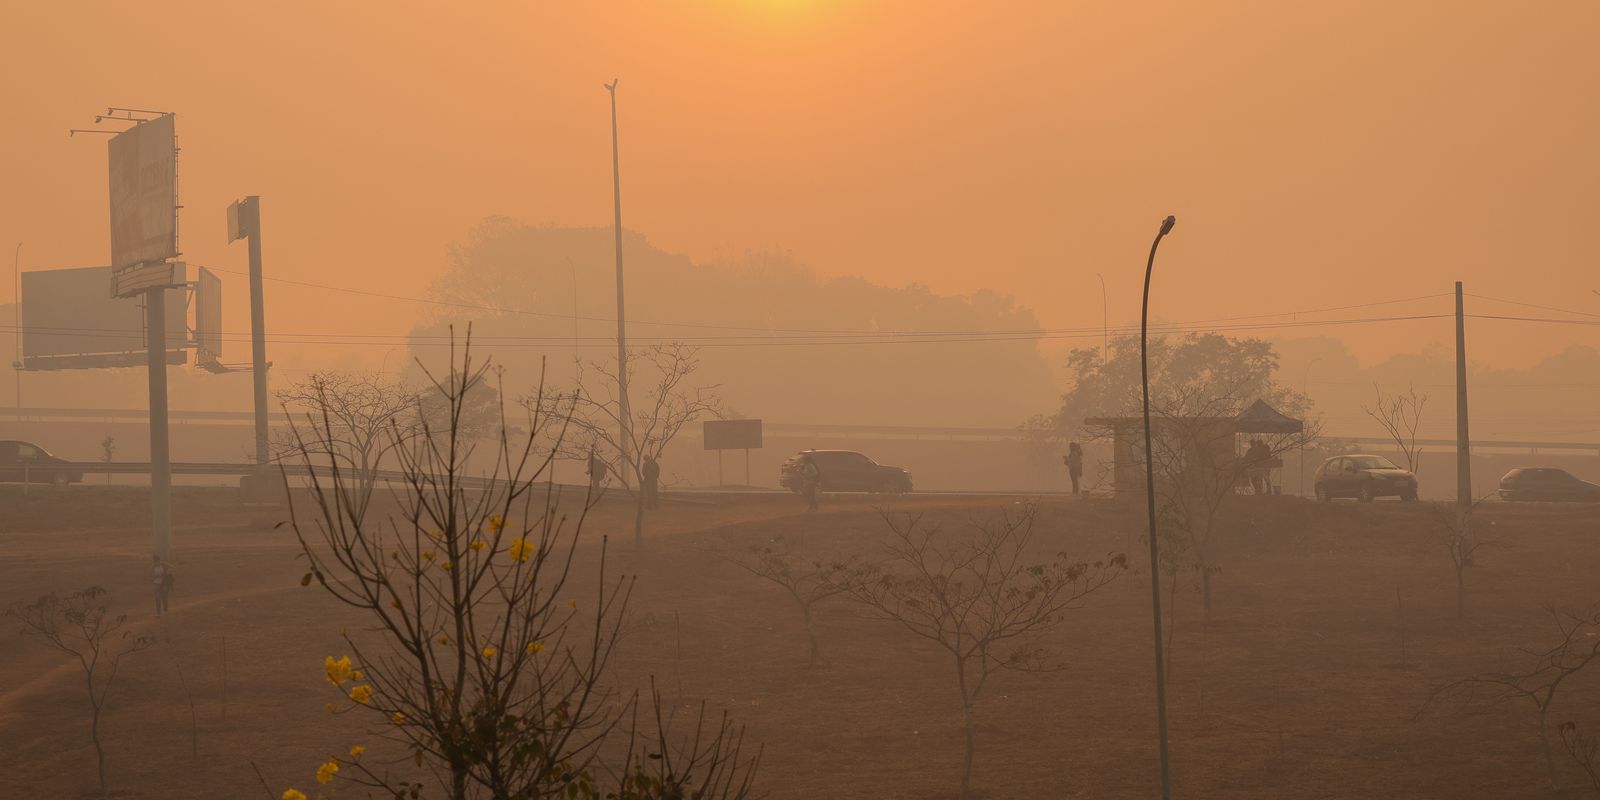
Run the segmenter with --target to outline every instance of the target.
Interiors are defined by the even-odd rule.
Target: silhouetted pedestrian
[[[156,608],[156,616],[161,617],[167,612],[169,596],[175,581],[175,573],[172,567],[157,554],[153,556],[153,570],[152,574]]]
[[[1075,497],[1080,494],[1080,482],[1083,472],[1083,465],[1084,457],[1080,444],[1074,441],[1069,443],[1068,453],[1064,456],[1063,461],[1069,473],[1072,487],[1072,493]]]
[[[1269,469],[1272,456],[1269,447],[1259,438],[1253,438],[1247,450],[1245,456],[1247,470],[1253,492],[1259,495],[1266,494],[1270,491]]]
[[[646,457],[642,467],[642,489],[645,508],[655,509],[658,503],[658,485],[660,473],[660,467],[653,455]]]
[[[819,508],[820,476],[819,471],[812,457],[808,454],[801,457],[800,471],[803,493],[807,501],[807,512],[816,512]]]

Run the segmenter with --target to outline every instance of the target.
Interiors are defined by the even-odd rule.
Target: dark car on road
[[[1543,467],[1511,469],[1500,481],[1499,494],[1502,499],[1510,501],[1595,502],[1600,502],[1600,485],[1582,480],[1563,469]]]
[[[903,493],[912,491],[912,477],[910,471],[897,467],[878,464],[860,452],[843,450],[809,450],[798,453],[785,461],[780,468],[779,482],[781,486],[795,492],[802,492],[801,459],[809,455],[817,469],[820,490],[829,492],[848,491]]]
[[[0,442],[0,482],[22,483],[20,482],[51,484],[62,486],[83,481],[83,474],[81,470],[74,469],[72,463],[51,454],[43,448],[28,442],[9,440]]]
[[[1378,497],[1395,496],[1407,502],[1415,501],[1418,496],[1418,483],[1415,475],[1410,471],[1399,467],[1383,456],[1357,454],[1333,457],[1324,461],[1315,474],[1314,490],[1318,500],[1325,501],[1340,497],[1355,498],[1363,502],[1370,502]]]

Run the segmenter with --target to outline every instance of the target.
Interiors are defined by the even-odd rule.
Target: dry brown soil
[[[1600,602],[1600,508],[1495,504],[1481,508],[1477,528],[1491,541],[1467,576],[1467,615],[1457,619],[1453,570],[1426,535],[1437,511],[1421,504],[1321,505],[1289,498],[1239,498],[1218,539],[1215,608],[1205,623],[1193,588],[1180,584],[1170,686],[1172,765],[1177,798],[1584,798],[1577,771],[1558,751],[1565,790],[1549,788],[1531,706],[1445,703],[1418,715],[1432,687],[1451,678],[1526,661],[1517,651],[1551,639],[1543,604]],[[764,748],[758,783],[773,798],[955,797],[961,754],[961,719],[950,662],[938,650],[840,601],[818,607],[822,664],[808,668],[800,614],[781,591],[727,561],[779,535],[818,556],[880,553],[887,532],[879,508],[920,511],[953,527],[1023,500],[998,496],[835,497],[810,516],[794,498],[765,495],[699,495],[668,498],[642,547],[632,545],[628,508],[604,503],[589,521],[575,594],[587,590],[599,538],[609,534],[612,569],[637,575],[631,618],[613,679],[621,687],[641,687],[653,676],[675,705],[729,711]],[[104,722],[110,778],[118,797],[265,798],[252,764],[274,789],[309,786],[316,763],[368,737],[360,714],[329,717],[321,658],[339,652],[342,627],[361,637],[360,621],[317,589],[297,585],[303,570],[290,532],[254,525],[225,489],[181,490],[175,507],[178,582],[173,613],[157,621],[149,600],[147,502],[139,490],[83,486],[66,492],[0,493],[0,603],[99,584],[111,590],[136,630],[160,637],[159,645],[126,660]],[[1148,574],[1142,569],[1097,594],[1041,642],[1059,656],[1059,672],[997,676],[980,701],[975,787],[981,798],[1157,797]],[[0,798],[94,797],[95,779],[81,672],[63,656],[17,634],[9,619],[0,631]],[[1142,507],[1100,500],[1045,500],[1035,545],[1041,556],[1060,549],[1087,558],[1121,550],[1144,562]],[[1567,687],[1552,716],[1600,730],[1599,666]]]

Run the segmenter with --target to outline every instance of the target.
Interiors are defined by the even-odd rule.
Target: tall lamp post
[[[620,206],[620,167],[618,137],[617,110],[615,93],[619,80],[615,79],[605,87],[610,97],[613,154],[614,200],[614,228],[617,296],[618,404],[620,458],[619,475],[625,486],[634,474],[631,464],[631,413],[628,394],[628,374],[624,296],[622,221]]]
[[[1145,276],[1141,315],[1140,349],[1143,402],[1143,420],[1145,437],[1149,547],[1154,638],[1155,672],[1162,796],[1163,800],[1170,800],[1171,796],[1161,608],[1156,506],[1153,461],[1153,449],[1147,349],[1148,300],[1154,260],[1159,243],[1172,230],[1176,218],[1170,215],[1163,220],[1150,250]]]
[[[1300,447],[1300,463],[1299,478],[1297,490],[1299,495],[1304,496],[1305,448],[1306,444],[1303,441]],[[1302,392],[1309,400],[1309,377],[1312,367],[1323,358],[1319,356],[1314,358],[1307,364],[1303,378],[1302,385]]]
[[[1104,279],[1102,274],[1098,272],[1096,274],[1102,289],[1103,325],[1102,366],[1106,363],[1108,356],[1108,310],[1106,288]]]

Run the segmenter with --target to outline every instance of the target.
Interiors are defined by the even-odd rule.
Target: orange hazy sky
[[[0,246],[22,244],[23,269],[107,262],[105,137],[66,136],[111,104],[177,112],[181,148],[182,245],[189,262],[242,269],[245,248],[225,244],[224,207],[239,195],[263,195],[267,272],[279,277],[421,295],[443,267],[448,247],[488,215],[564,225],[609,225],[611,208],[609,117],[603,81],[620,77],[625,224],[663,247],[704,261],[753,249],[784,249],[821,272],[960,293],[986,287],[1016,296],[1050,327],[1100,324],[1099,271],[1107,278],[1112,324],[1136,318],[1143,258],[1159,218],[1173,212],[1180,223],[1163,248],[1154,307],[1167,320],[1194,320],[1338,306],[1448,292],[1458,278],[1473,292],[1600,315],[1594,221],[1600,214],[1600,5],[1593,2],[956,2],[952,0],[688,0],[649,2],[7,2],[0,11]],[[423,307],[269,285],[269,319],[276,332],[403,333]],[[1600,347],[1600,327],[1474,321],[1473,357],[1514,366],[1575,343]],[[1344,338],[1365,361],[1450,338],[1448,321],[1310,329]],[[1321,318],[1448,312],[1449,300],[1442,299],[1324,314]],[[247,330],[242,280],[229,276],[228,330]],[[1473,300],[1481,312],[1575,316]]]

